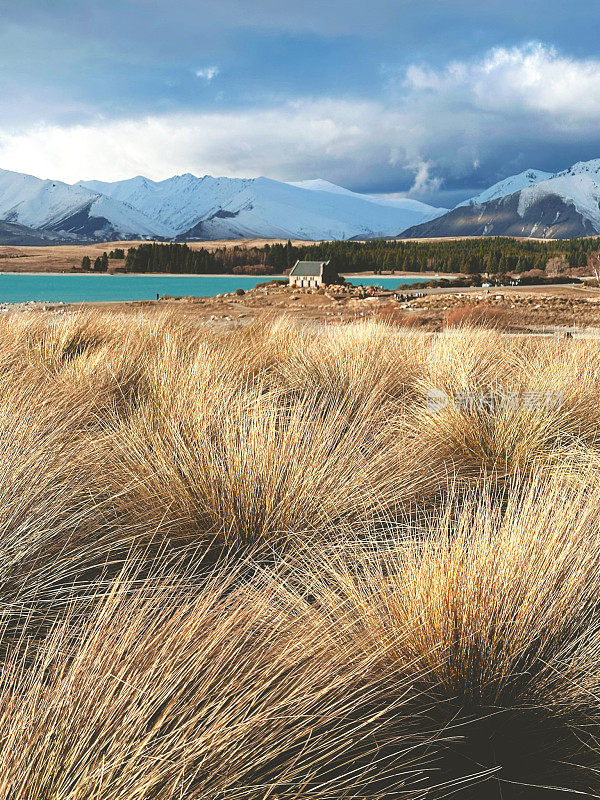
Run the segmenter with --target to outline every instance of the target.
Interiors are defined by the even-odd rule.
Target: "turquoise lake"
[[[238,288],[251,289],[258,283],[267,281],[271,277],[225,276],[134,275],[89,275],[59,274],[55,275],[33,274],[0,274],[0,303],[36,301],[43,302],[86,302],[148,300],[155,300],[158,295],[209,297],[233,291]],[[349,278],[353,284],[372,285],[393,288],[419,283],[418,278],[386,277],[382,278]]]

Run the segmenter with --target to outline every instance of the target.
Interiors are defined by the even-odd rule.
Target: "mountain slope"
[[[474,197],[464,201],[456,206],[457,208],[472,205],[480,205],[486,202],[507,196],[553,177],[553,174],[537,170],[530,169],[516,175],[511,176],[493,185]]]
[[[505,198],[500,198],[481,205],[454,209],[444,216],[430,222],[412,227],[400,234],[400,238],[417,238],[499,236],[546,238],[567,238],[596,235],[598,231],[591,222],[578,212],[574,204],[554,194],[550,194],[536,201],[532,201],[524,211],[521,205],[522,193],[518,192]]]
[[[426,223],[414,226],[400,233],[400,238],[419,238],[461,236],[506,236],[548,238],[566,238],[597,235],[600,231],[600,159],[587,162],[581,162],[546,179],[537,180],[541,173],[531,171],[506,179],[475,198],[458,206],[446,214]],[[525,181],[527,185],[513,192],[514,187]]]
[[[11,246],[42,246],[46,245],[59,244],[63,241],[59,235],[50,232],[38,230],[14,223],[0,221],[0,244]]]
[[[284,183],[265,178],[247,179],[215,178],[208,176],[200,178],[187,174],[157,182],[141,177],[113,183],[81,182],[80,186],[128,204],[172,231],[178,239],[265,238],[328,239],[346,239],[358,236],[390,235],[429,218],[442,210],[413,201],[385,201],[354,193],[326,182],[309,182],[311,186]]]
[[[434,207],[417,200],[409,198],[393,198],[357,193],[322,179],[313,179],[296,182],[290,182],[289,185],[314,191],[321,191],[344,195],[362,199],[378,205],[391,207],[421,213],[425,218],[431,219],[445,213],[450,209],[439,207]]]
[[[53,231],[67,239],[92,239],[113,238],[117,235],[151,237],[169,235],[169,231],[164,230],[134,208],[80,186],[72,186],[59,181],[44,180],[31,176],[0,169],[0,220],[42,231]]]

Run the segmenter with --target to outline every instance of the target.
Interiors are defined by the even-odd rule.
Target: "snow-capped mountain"
[[[579,162],[568,169],[552,175],[533,170],[508,178],[468,201],[462,203],[447,213],[435,219],[400,232],[400,238],[418,238],[458,236],[506,236],[548,238],[567,238],[583,236],[594,236],[600,233],[600,158],[586,162]]]
[[[24,174],[0,170],[0,221],[22,226],[39,231],[54,232],[58,238],[73,239],[108,239],[116,237],[141,236],[147,237],[169,235],[160,226],[135,209],[111,198],[80,186],[73,186],[59,181],[43,180]]]
[[[23,226],[22,243],[31,242],[34,233],[41,242],[107,240],[145,238],[188,240],[251,238],[343,239],[393,235],[398,231],[432,218],[446,211],[411,200],[378,198],[358,194],[325,181],[310,181],[296,185],[263,178],[249,179],[214,178],[210,176],[198,178],[188,173],[157,182],[141,177],[111,183],[89,181],[71,185],[59,181],[43,180],[28,175],[0,170],[0,221],[6,224],[0,231],[0,243],[20,240],[17,228],[7,229],[6,225]]]
[[[505,179],[449,211],[410,199],[359,194],[321,179],[285,183],[264,178],[246,179],[196,177],[188,173],[157,182],[141,177],[116,182],[84,181],[71,185],[0,169],[0,243],[50,243],[58,241],[100,241],[143,238],[149,239],[200,240],[248,238],[286,238],[310,240],[357,239],[396,235],[402,238],[453,236],[508,236],[554,238],[600,234],[600,159],[579,163],[555,175],[531,169]]]
[[[111,183],[95,181],[81,182],[79,186],[112,198],[133,207],[169,230],[171,238],[186,239],[274,238],[315,239],[342,239],[391,235],[398,231],[431,218],[446,211],[410,200],[387,201],[358,194],[322,180],[289,184],[261,177],[254,179],[214,178],[208,175],[201,178],[186,174],[158,182],[142,177]]]
[[[507,196],[528,187],[549,179],[553,177],[553,173],[549,173],[538,170],[531,169],[509,177],[493,185],[474,197],[466,200],[458,204],[457,208],[472,205],[480,205],[484,203],[498,198]]]
[[[600,158],[584,162],[579,162],[564,171],[556,173],[551,179],[542,182],[521,193],[518,210],[519,214],[523,216],[532,208],[547,200],[557,197],[572,204],[577,214],[581,217],[581,221],[588,229],[591,225],[595,233],[600,232]]]

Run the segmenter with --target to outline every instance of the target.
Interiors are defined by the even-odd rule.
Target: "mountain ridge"
[[[505,178],[489,187],[477,195],[458,204],[455,208],[480,204],[509,195],[545,180],[552,178],[555,174],[533,169],[529,169],[517,174]]]
[[[198,177],[186,172],[157,182],[141,175],[117,182],[83,181],[71,184],[0,169],[0,244],[47,244],[136,239],[185,241],[251,238],[313,240],[355,240],[375,238],[431,238],[461,236],[504,236],[550,238],[567,238],[600,234],[600,159],[593,159],[554,173],[532,169],[507,177],[451,209],[436,208],[413,199],[360,194],[319,178],[287,183],[263,177],[254,178]]]
[[[358,235],[368,236],[389,235],[390,226],[401,222],[404,227],[423,221],[445,211],[412,200],[389,202],[356,193],[320,179],[294,183],[285,183],[262,177],[248,179],[205,176],[199,178],[187,173],[157,182],[141,177],[110,183],[96,181],[82,182],[78,185],[101,192],[130,205],[169,228],[173,237],[180,240],[260,237],[264,238],[325,239],[348,239]]]
[[[71,240],[112,238],[116,234],[151,236],[164,234],[148,219],[133,208],[80,186],[67,184],[61,181],[40,179],[33,176],[0,169],[0,221],[24,226],[38,231],[53,232],[67,241]]]
[[[0,222],[23,227],[22,244],[31,242],[34,230],[40,243],[122,240],[142,238],[179,241],[248,238],[286,238],[310,240],[349,239],[359,235],[365,237],[387,236],[447,211],[408,199],[386,200],[358,194],[324,181],[310,181],[303,187],[262,177],[249,179],[205,176],[198,178],[190,173],[174,176],[163,181],[153,181],[143,176],[117,182],[85,181],[69,184],[0,169]],[[0,243],[19,241],[17,230],[4,227],[0,232]]]
[[[578,162],[565,170],[551,174],[532,169],[506,178],[473,198],[463,202],[447,213],[399,232],[398,238],[438,238],[456,236],[507,236],[545,238],[571,238],[600,235],[600,158],[584,162]]]

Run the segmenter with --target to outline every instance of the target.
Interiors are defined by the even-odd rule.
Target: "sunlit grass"
[[[30,800],[276,800],[460,797],[509,799],[600,792],[599,726],[600,462],[598,421],[600,353],[593,342],[515,338],[480,328],[456,328],[435,337],[373,322],[334,327],[300,326],[285,318],[241,328],[207,330],[175,317],[88,312],[59,318],[38,314],[8,318],[0,334],[0,800]],[[437,409],[428,402],[431,392],[446,399]]]

